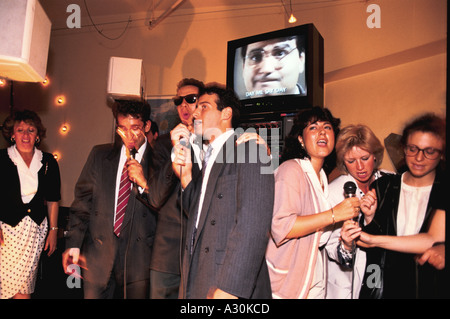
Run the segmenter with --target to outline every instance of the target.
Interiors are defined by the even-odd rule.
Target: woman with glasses
[[[446,123],[444,119],[432,114],[426,114],[414,120],[405,127],[402,136],[407,171],[400,175],[388,175],[375,181],[371,191],[367,193],[361,204],[361,208],[364,214],[364,232],[374,235],[390,235],[382,238],[389,238],[395,241],[401,239],[392,236],[408,236],[428,232],[432,218],[444,219],[445,202],[443,170],[444,166],[445,134]],[[406,249],[407,245],[401,244],[400,247],[386,246],[390,250],[378,247],[367,249],[366,254],[367,258],[365,274],[359,298],[430,298],[439,297],[439,292],[436,285],[439,274],[429,265],[420,266],[416,264],[415,258],[417,251]],[[360,235],[360,228],[352,222],[345,222],[342,233],[342,240],[348,244]],[[445,227],[445,223],[440,223],[441,228]],[[434,242],[430,241],[429,247]]]

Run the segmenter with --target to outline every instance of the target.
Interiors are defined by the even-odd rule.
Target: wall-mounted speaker
[[[118,57],[110,57],[109,68],[107,92],[108,96],[117,99],[141,99],[142,74],[142,59],[137,59]]]
[[[0,77],[16,81],[33,82],[37,82],[44,81],[46,74],[47,63],[51,29],[51,23],[38,0],[0,0]]]

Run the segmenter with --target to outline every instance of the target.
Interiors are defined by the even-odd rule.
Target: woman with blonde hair
[[[340,203],[345,199],[343,187],[348,182],[353,182],[356,186],[355,196],[361,199],[369,190],[369,185],[383,174],[379,169],[383,159],[384,148],[380,141],[369,127],[361,124],[356,125],[349,125],[341,129],[336,141],[337,167],[343,174],[330,183],[330,200],[333,205]],[[351,247],[345,247],[340,239],[340,233],[343,222],[337,224],[326,246],[328,257],[327,299],[350,299],[358,296],[365,267],[365,252],[358,249],[353,252]],[[355,266],[352,264],[344,264],[342,257],[343,254],[351,254],[354,253],[356,258]]]

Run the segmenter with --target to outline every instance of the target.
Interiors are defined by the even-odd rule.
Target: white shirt
[[[416,187],[408,185],[404,182],[404,174],[402,174],[401,188],[398,211],[397,218],[397,236],[402,236],[418,234],[423,223],[431,191],[432,185],[420,187]]]
[[[213,149],[209,159],[208,164],[204,173],[201,189],[200,199],[197,217],[196,224],[197,228],[199,222],[203,204],[205,194],[211,169],[216,158],[223,146],[230,136],[234,134],[234,129],[227,129],[227,131],[216,138],[214,140],[210,145]],[[206,148],[209,146],[204,145],[204,151],[206,152],[205,146]],[[201,160],[199,163],[201,169]],[[195,148],[194,151],[195,153]]]
[[[320,170],[320,180],[317,175],[310,161],[308,160],[300,160],[301,167],[306,174],[309,183],[314,194],[318,201],[314,203],[316,214],[327,210],[331,208],[329,201],[328,181],[325,173],[323,169]],[[317,253],[314,275],[307,298],[310,299],[321,299],[325,298],[326,288],[326,269],[325,260],[326,256],[324,248]],[[324,232],[320,238],[319,247],[323,246],[328,240],[331,233],[329,232]]]
[[[20,183],[22,200],[25,204],[29,203],[37,192],[38,186],[38,173],[43,164],[42,163],[42,159],[43,155],[41,151],[35,148],[33,157],[29,167],[27,165],[20,154],[15,145],[8,147],[7,151],[10,158],[12,162],[16,165],[18,172]]]

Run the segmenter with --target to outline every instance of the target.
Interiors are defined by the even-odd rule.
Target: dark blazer
[[[437,297],[436,272],[430,265],[418,266],[414,259],[415,255],[386,250],[379,248],[366,249],[366,254],[367,258],[365,275],[362,288],[360,294],[360,298],[386,298],[384,299]],[[397,235],[397,222],[398,208],[401,189],[401,175],[386,175],[374,182],[372,186],[376,189],[378,206],[373,221],[368,225],[364,227],[364,231],[377,235]],[[436,177],[433,184],[423,224],[419,232],[426,232],[434,209],[444,209],[445,198],[443,180],[441,172],[437,171]],[[374,270],[368,270],[369,265],[379,265],[381,270],[382,289],[377,289],[373,287],[369,287],[368,283],[373,281],[375,277]]]
[[[47,215],[47,211],[45,205],[45,201],[57,202],[61,199],[60,190],[61,185],[59,168],[57,163],[52,154],[43,152],[42,166],[38,173],[38,188],[37,192],[31,201],[27,204],[23,203],[21,195],[20,181],[17,168],[10,158],[5,148],[0,151],[0,168],[1,172],[0,193],[0,202],[2,206],[0,209],[0,220],[7,224],[14,227],[27,215],[31,217],[39,226]]]
[[[217,288],[241,298],[271,298],[271,290],[265,255],[270,230],[274,196],[274,174],[260,174],[265,162],[270,166],[265,147],[263,152],[259,152],[255,163],[249,160],[249,150],[257,150],[256,141],[251,141],[235,147],[235,137],[231,136],[220,151],[216,160],[212,165],[198,228],[191,253],[190,242],[195,225],[201,184],[201,174],[193,172],[195,176],[184,192],[184,198],[189,214],[183,260],[182,281],[180,292],[180,298],[206,298],[208,294]]]
[[[120,237],[118,239],[113,232],[116,178],[120,156],[120,145],[106,144],[95,146],[92,150],[77,182],[75,189],[75,198],[70,209],[66,246],[67,248],[78,247],[86,258],[87,270],[83,271],[83,279],[102,286],[107,285],[116,260],[123,261],[128,248],[127,263],[127,282],[149,279],[149,270],[156,225],[156,217],[143,202],[137,199],[136,189],[134,189],[129,199]],[[148,145],[141,161],[144,173],[147,179],[152,171],[152,148]]]
[[[170,134],[164,134],[159,137],[154,147],[155,160],[154,160],[160,183],[154,187],[167,187],[170,193],[157,213],[157,221],[154,248],[151,261],[151,269],[165,273],[180,274],[181,239],[187,224],[187,215],[181,213],[179,197],[181,188],[179,180],[174,173],[172,167],[171,157],[172,144]]]

